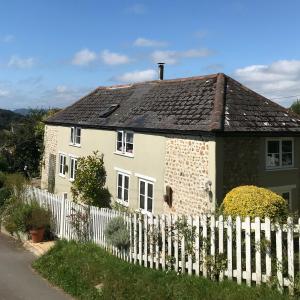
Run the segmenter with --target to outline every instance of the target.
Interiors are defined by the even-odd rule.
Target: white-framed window
[[[80,146],[81,144],[81,128],[79,127],[71,127],[70,138],[70,143],[71,145]]]
[[[293,167],[294,163],[294,142],[292,138],[276,138],[272,139],[267,139],[266,142],[266,168],[269,169],[277,169]]]
[[[70,156],[70,171],[69,175],[70,173],[69,177],[70,181],[74,181],[75,179],[77,168],[77,158],[72,156]]]
[[[284,186],[280,186],[272,187],[267,188],[271,190],[275,193],[283,197],[287,202],[290,209],[292,208],[292,190],[295,189],[296,189],[296,185],[288,185]]]
[[[129,182],[130,178],[128,174],[117,172],[117,198],[118,202],[126,206],[128,206],[129,202]]]
[[[133,143],[134,133],[130,131],[126,131],[120,130],[118,131],[117,132],[117,136],[116,151],[117,153],[121,153],[129,156],[133,156],[134,147]]]
[[[139,207],[143,213],[153,213],[153,209],[154,191],[154,186],[153,182],[143,179],[140,178],[139,181]]]
[[[59,175],[64,176],[65,176],[66,172],[66,166],[67,158],[65,154],[61,153],[59,153]]]

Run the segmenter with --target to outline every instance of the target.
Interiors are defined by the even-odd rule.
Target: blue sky
[[[283,105],[287,106],[300,95],[300,41],[299,37],[300,21],[299,15],[300,1],[258,1],[252,0],[228,1],[185,1],[181,0],[163,1],[137,1],[55,0],[47,1],[35,0],[0,0],[0,107],[12,109],[23,107],[64,107],[98,86],[156,79],[156,61],[166,61],[166,78],[176,78],[220,72],[224,72],[257,91]]]

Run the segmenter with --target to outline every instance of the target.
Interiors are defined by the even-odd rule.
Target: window
[[[284,186],[280,186],[270,187],[268,188],[277,194],[281,196],[287,201],[289,208],[292,208],[292,191],[298,187],[295,185],[288,185]]]
[[[66,200],[68,199],[68,193],[64,192],[63,195],[63,199]]]
[[[61,176],[65,176],[66,172],[66,155],[62,154],[59,154],[59,173]]]
[[[133,132],[123,131],[118,131],[117,134],[117,152],[131,156],[133,155]]]
[[[128,206],[129,198],[129,176],[126,174],[125,174],[118,172],[117,175],[118,176],[117,181],[117,196],[118,202],[119,202],[124,205]]]
[[[142,211],[152,213],[153,211],[153,183],[145,180],[144,179],[140,179],[139,182],[139,204],[140,208]]]
[[[293,139],[274,139],[270,140],[267,140],[266,147],[267,154],[266,157],[266,168],[269,169],[284,168],[293,166]]]
[[[77,169],[77,158],[71,157],[70,158],[70,177],[69,177],[71,181],[75,180],[76,173]]]
[[[71,133],[70,140],[70,144],[78,146],[80,146],[81,142],[81,128],[79,127],[71,127]]]

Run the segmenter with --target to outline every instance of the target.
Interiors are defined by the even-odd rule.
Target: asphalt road
[[[49,300],[61,300],[72,299],[67,295],[66,295],[61,291],[53,287],[45,280],[41,277],[30,267],[35,258],[31,253],[27,251],[16,241],[0,233],[0,300]]]

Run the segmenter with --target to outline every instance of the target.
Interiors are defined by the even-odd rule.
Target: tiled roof
[[[46,123],[61,125],[77,125],[89,127],[113,129],[118,128],[124,128],[144,131],[163,132],[225,132],[276,132],[281,133],[288,132],[293,133],[300,132],[300,117],[290,112],[286,109],[247,88],[228,76],[221,73],[207,76],[170,80],[156,81],[109,87],[100,87],[65,109],[48,119]]]

